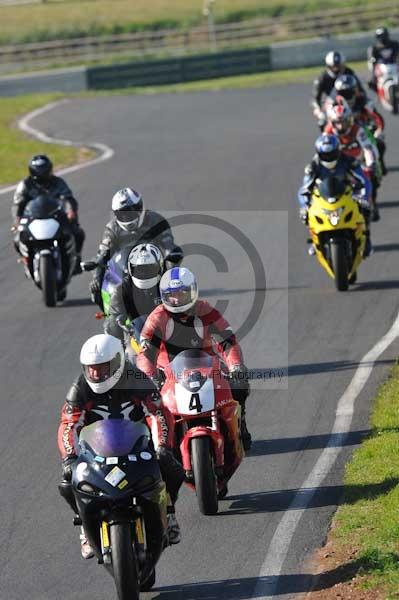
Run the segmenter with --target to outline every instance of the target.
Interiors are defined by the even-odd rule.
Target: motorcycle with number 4
[[[167,493],[151,441],[149,431],[145,424],[124,419],[105,419],[82,428],[79,438],[79,452],[77,460],[73,467],[72,484],[79,515],[74,524],[83,524],[87,538],[94,551],[99,563],[104,565],[114,579],[119,600],[138,600],[140,591],[147,591],[155,584],[155,566],[166,544],[167,514]]]
[[[175,421],[175,451],[177,459],[183,464],[188,485],[196,492],[199,508],[202,514],[213,515],[218,512],[218,500],[224,497],[227,491],[227,482],[232,476],[241,462],[244,454],[240,433],[240,425],[241,411],[239,403],[233,399],[229,383],[225,375],[218,357],[210,355],[200,350],[186,350],[179,353],[164,369],[165,381],[161,391],[163,404],[168,408]]]
[[[399,86],[398,65],[395,63],[377,63],[375,67],[375,71],[378,97],[381,103],[386,110],[396,115],[399,111]]]
[[[335,282],[336,289],[340,291],[346,291],[349,285],[356,282],[357,270],[363,258],[366,241],[366,224],[357,202],[353,198],[353,190],[332,178],[326,178],[315,186],[308,214],[308,222],[313,250],[320,264]]]
[[[70,228],[64,206],[58,201],[43,195],[31,200],[27,205],[17,227],[17,243],[21,257],[20,261],[24,265],[25,274],[42,292],[44,304],[49,307],[54,307],[57,301],[65,300],[67,286],[70,281],[75,268],[77,257],[74,237]]]

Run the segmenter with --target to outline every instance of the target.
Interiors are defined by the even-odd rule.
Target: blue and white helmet
[[[174,267],[163,274],[160,283],[160,293],[162,302],[167,311],[174,313],[182,313],[186,312],[194,306],[198,298],[198,287],[196,279],[192,272],[188,269],[183,267]]]
[[[315,144],[315,148],[320,160],[321,164],[327,168],[332,169],[336,166],[338,159],[340,155],[340,143],[338,137],[334,135],[330,134],[323,134],[318,137]]]

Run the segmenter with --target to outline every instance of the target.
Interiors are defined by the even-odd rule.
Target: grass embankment
[[[57,99],[61,98],[61,94],[42,94],[38,95],[24,96],[0,99],[0,137],[2,141],[0,148],[0,186],[14,183],[26,176],[28,162],[33,155],[43,153],[49,154],[56,168],[72,164],[93,156],[93,151],[83,148],[79,149],[52,144],[47,144],[31,138],[20,131],[16,126],[17,119],[31,111]]]
[[[175,28],[206,24],[206,17],[202,14],[203,0],[118,0],[49,0],[43,3],[0,7],[0,21],[2,25],[0,33],[0,43],[34,42],[55,39],[74,38],[84,36],[123,33],[164,28]],[[316,0],[225,0],[217,0],[214,5],[214,15],[217,23],[234,22],[249,18],[300,15],[314,11],[320,11],[320,2]],[[367,4],[375,5],[377,0],[329,0],[328,9],[334,8],[359,6],[359,10]]]
[[[352,460],[346,467],[344,504],[337,511],[327,545],[328,551],[324,556],[328,557],[323,566],[323,573],[319,581],[328,580],[328,572],[333,579],[332,583],[340,585],[328,594],[327,586],[316,584],[315,596],[325,598],[379,598],[390,599],[399,597],[399,415],[399,365],[394,368],[389,380],[383,385],[378,393],[371,422],[371,434],[355,453]]]

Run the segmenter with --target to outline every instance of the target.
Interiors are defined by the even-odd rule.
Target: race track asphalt
[[[248,404],[248,421],[254,440],[253,448],[230,483],[229,494],[216,517],[200,516],[194,494],[185,488],[177,506],[183,542],[165,552],[158,566],[156,588],[142,597],[168,599],[251,599],[274,532],[288,506],[325,447],[335,418],[336,404],[355,372],[359,360],[390,327],[398,311],[399,163],[399,121],[387,116],[388,167],[392,168],[381,189],[382,220],[371,229],[376,253],[360,267],[358,282],[349,293],[339,293],[313,258],[307,256],[304,229],[297,217],[296,193],[305,163],[311,158],[317,130],[310,113],[307,86],[291,85],[275,88],[157,96],[122,96],[76,99],[35,119],[32,124],[50,135],[75,140],[105,142],[116,151],[111,161],[69,175],[67,179],[80,201],[80,217],[87,234],[85,257],[93,256],[108,216],[111,196],[119,188],[132,185],[142,192],[148,206],[169,216],[184,214],[175,231],[177,242],[186,244],[187,264],[196,270],[203,295],[213,302],[225,301],[226,315],[237,329],[245,322],[253,302],[261,310],[254,325],[245,328],[242,344],[248,365],[268,372],[268,381],[255,386]],[[77,600],[83,598],[107,600],[116,596],[111,578],[94,561],[85,562],[80,558],[77,529],[72,528],[70,511],[58,495],[57,484],[60,473],[56,436],[60,409],[68,387],[79,370],[78,356],[82,342],[101,329],[88,298],[88,275],[76,276],[69,288],[67,301],[53,310],[43,307],[39,291],[25,278],[13,252],[9,237],[11,193],[0,198],[1,362],[0,478],[1,482],[0,527],[1,600]],[[306,590],[310,580],[307,559],[324,541],[332,514],[342,494],[342,467],[367,431],[370,401],[399,351],[396,342],[380,358],[367,385],[357,400],[352,432],[333,469],[308,505],[304,494],[304,512],[289,549],[274,596],[287,599]],[[266,273],[266,295],[260,265],[246,253],[254,247]],[[196,225],[193,212],[212,217]],[[225,223],[233,224],[243,235],[232,232]]]

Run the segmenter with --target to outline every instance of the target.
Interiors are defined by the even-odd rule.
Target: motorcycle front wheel
[[[341,241],[336,241],[329,244],[330,245],[332,269],[334,273],[335,283],[336,289],[339,291],[344,291],[348,290],[348,267],[347,260],[344,243]]]
[[[209,438],[205,437],[193,438],[191,444],[191,456],[195,487],[200,512],[205,515],[215,515],[218,510],[217,483],[215,474],[213,457]]]
[[[110,524],[110,532],[111,550],[113,575],[118,596],[118,600],[139,600],[139,595],[140,587],[139,582],[137,561],[133,546],[132,523],[122,523]]]
[[[40,256],[40,279],[42,291],[43,301],[47,307],[54,307],[56,304],[56,277],[52,255],[48,254],[44,254]]]

